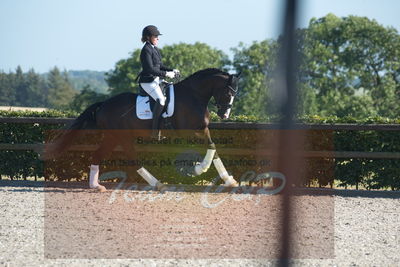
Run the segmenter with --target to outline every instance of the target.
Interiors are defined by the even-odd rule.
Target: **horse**
[[[224,120],[229,118],[234,98],[237,93],[240,74],[231,74],[215,68],[208,68],[196,72],[185,79],[174,84],[175,105],[172,117],[167,118],[169,128],[177,130],[190,130],[207,141],[207,152],[203,161],[194,167],[194,175],[199,175],[207,171],[213,161],[226,186],[237,186],[236,181],[226,171],[216,151],[215,145],[211,138],[209,129],[210,115],[208,108],[209,101],[214,98],[217,109],[217,115]],[[99,172],[99,165],[102,159],[118,145],[122,146],[132,159],[135,153],[135,147],[127,136],[123,136],[123,131],[106,131],[110,130],[148,130],[149,136],[152,125],[152,120],[142,120],[135,115],[136,101],[138,94],[127,92],[112,97],[102,102],[98,102],[91,105],[78,116],[67,130],[46,150],[47,158],[52,158],[68,148],[80,130],[89,129],[105,130],[103,140],[93,155],[90,168],[89,187],[103,192],[107,189],[98,183]]]

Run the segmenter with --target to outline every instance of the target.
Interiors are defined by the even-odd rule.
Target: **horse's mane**
[[[213,75],[229,75],[229,73],[228,73],[216,68],[208,68],[196,72],[191,75],[182,81],[183,82],[187,81],[188,80],[197,79],[201,79],[206,76]]]

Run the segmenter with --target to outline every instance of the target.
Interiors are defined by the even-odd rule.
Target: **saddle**
[[[137,97],[136,102],[136,114],[139,119],[145,120],[153,118],[153,110],[155,103],[154,99],[147,94],[140,85],[140,91]],[[159,84],[166,99],[164,111],[162,115],[163,118],[171,117],[174,112],[174,88],[173,84],[164,81]]]

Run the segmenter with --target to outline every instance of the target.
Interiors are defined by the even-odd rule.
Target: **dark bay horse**
[[[229,187],[236,184],[232,177],[228,175],[217,153],[208,128],[210,120],[210,114],[207,107],[212,97],[215,99],[218,116],[222,119],[228,119],[233,101],[238,89],[238,82],[240,74],[230,74],[214,68],[209,68],[197,72],[180,82],[174,84],[175,106],[173,116],[168,119],[169,124],[175,130],[192,130],[207,141],[208,148],[207,153],[203,161],[195,167],[194,175],[198,175],[208,170],[213,161],[221,177]],[[134,154],[135,148],[128,136],[124,136],[124,131],[108,131],[112,130],[148,130],[149,136],[152,125],[152,120],[141,120],[135,114],[137,93],[121,93],[102,102],[96,103],[87,108],[72,124],[66,132],[51,146],[47,150],[47,158],[54,157],[67,149],[78,132],[75,130],[94,129],[104,131],[104,137],[98,149],[94,152],[90,174],[90,188],[106,189],[98,183],[99,165],[106,155],[118,145],[122,146],[127,153]]]

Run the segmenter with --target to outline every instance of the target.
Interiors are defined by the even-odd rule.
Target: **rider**
[[[152,137],[157,138],[159,141],[161,138],[159,128],[159,120],[163,111],[165,103],[165,98],[160,87],[160,78],[164,78],[167,77],[173,79],[179,72],[179,70],[166,67],[162,63],[160,51],[157,47],[158,41],[161,34],[155,25],[147,25],[142,32],[142,41],[144,45],[141,51],[140,58],[142,69],[141,73],[139,75],[139,82],[141,86],[146,92],[148,95],[154,99],[156,103],[153,110]]]

